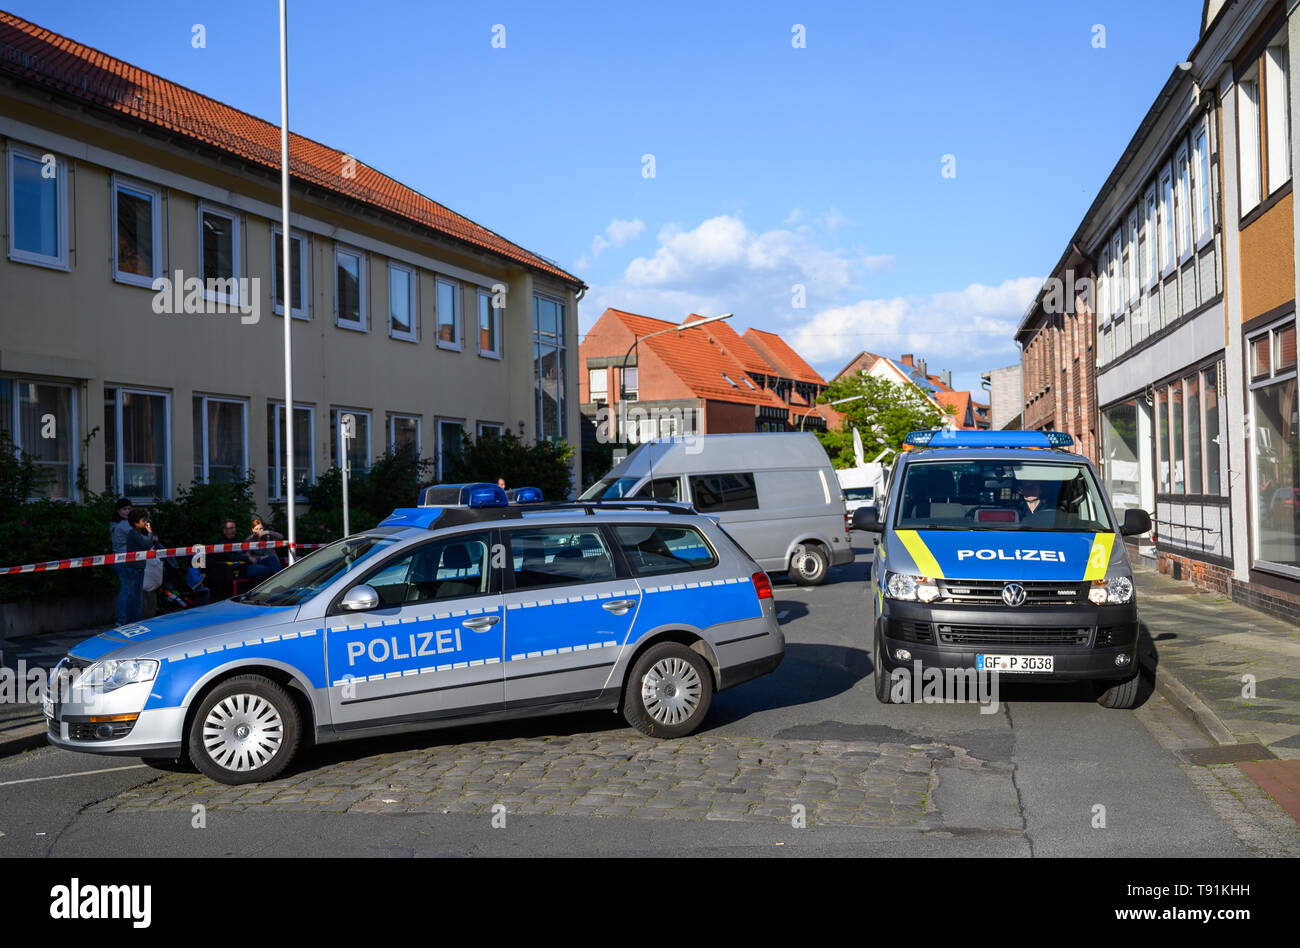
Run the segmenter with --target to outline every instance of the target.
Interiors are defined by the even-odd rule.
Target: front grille
[[[941,598],[952,602],[1003,605],[1002,590],[1010,580],[976,580],[942,579],[940,583]],[[1087,601],[1088,584],[1073,582],[1015,581],[1027,591],[1024,605],[1076,604]]]
[[[940,643],[948,645],[1009,647],[1014,646],[1039,647],[1057,646],[1074,647],[1088,647],[1092,634],[1092,628],[1046,628],[940,624],[937,628]]]
[[[96,732],[98,728],[105,725],[86,722],[68,723],[68,729],[69,739],[77,741],[107,740],[121,738],[129,735],[134,726],[135,720],[123,722],[113,722],[107,725],[112,731],[111,737],[99,737]]]

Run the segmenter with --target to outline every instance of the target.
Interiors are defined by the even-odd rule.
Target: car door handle
[[[615,599],[602,604],[602,608],[616,615],[623,615],[630,609],[635,606],[637,601],[633,599]]]
[[[484,631],[498,623],[500,620],[500,615],[488,615],[464,620],[462,625],[474,631],[479,632]]]

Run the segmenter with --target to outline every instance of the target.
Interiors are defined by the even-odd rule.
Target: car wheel
[[[829,560],[823,549],[818,544],[801,544],[792,555],[788,572],[791,581],[800,586],[809,586],[821,584],[825,580],[829,566]]]
[[[894,704],[891,686],[891,678],[884,664],[881,635],[876,633],[873,654],[873,669],[875,694],[878,701],[884,704]]]
[[[1140,674],[1134,674],[1131,678],[1120,682],[1109,681],[1100,683],[1097,687],[1097,702],[1104,707],[1114,709],[1132,709],[1138,704],[1139,688],[1141,678]]]
[[[712,670],[701,655],[678,643],[666,642],[651,647],[635,662],[625,685],[623,701],[624,716],[629,724],[649,736],[668,739],[684,737],[699,728],[710,707],[713,688]]]
[[[193,718],[188,741],[190,758],[202,773],[219,782],[234,785],[270,780],[279,775],[289,763],[297,750],[301,728],[298,708],[286,690],[274,682],[259,675],[242,675],[222,682],[205,697]]]

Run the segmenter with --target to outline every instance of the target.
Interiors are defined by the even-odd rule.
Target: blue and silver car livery
[[[886,703],[897,698],[889,686],[894,669],[924,667],[971,669],[1043,680],[1090,680],[1097,684],[1098,699],[1108,707],[1130,707],[1138,699],[1138,624],[1132,570],[1122,538],[1150,530],[1149,515],[1129,509],[1122,524],[1116,518],[1089,460],[1061,449],[1073,443],[1069,435],[1055,432],[923,432],[908,435],[907,450],[893,468],[882,505],[855,512],[854,527],[880,534],[870,577],[877,697]]]
[[[474,488],[481,505],[398,509],[378,527],[318,550],[236,599],[111,630],[75,646],[55,670],[46,709],[51,743],[71,750],[172,759],[186,757],[215,780],[234,784],[269,779],[282,771],[300,745],[511,717],[592,708],[620,709],[630,723],[654,737],[680,737],[700,727],[714,692],[773,671],[785,650],[767,575],[708,518],[676,505],[503,505]]]

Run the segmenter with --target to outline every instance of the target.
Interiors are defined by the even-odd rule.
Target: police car
[[[621,710],[627,721],[646,734],[667,739],[685,736],[701,726],[714,693],[775,670],[785,651],[768,577],[712,520],[684,506],[665,504],[511,504],[495,484],[431,487],[419,507],[398,509],[376,528],[346,538],[299,560],[254,589],[225,602],[113,629],[74,646],[55,670],[46,708],[49,742],[70,750],[170,760],[186,758],[214,780],[234,784],[270,779],[281,772],[301,745],[513,717],[595,708]]]
[[[890,677],[894,669],[937,668],[971,669],[1031,680],[1087,680],[1095,683],[1098,701],[1106,707],[1132,708],[1138,696],[1137,657],[1138,625],[1132,569],[1121,537],[1149,531],[1149,514],[1130,508],[1119,524],[1089,460],[1061,449],[1074,444],[1070,435],[1056,432],[978,432],[922,431],[909,434],[880,506],[855,511],[854,527],[881,534],[872,568],[869,590],[873,607],[876,696],[885,704],[898,698]]]

